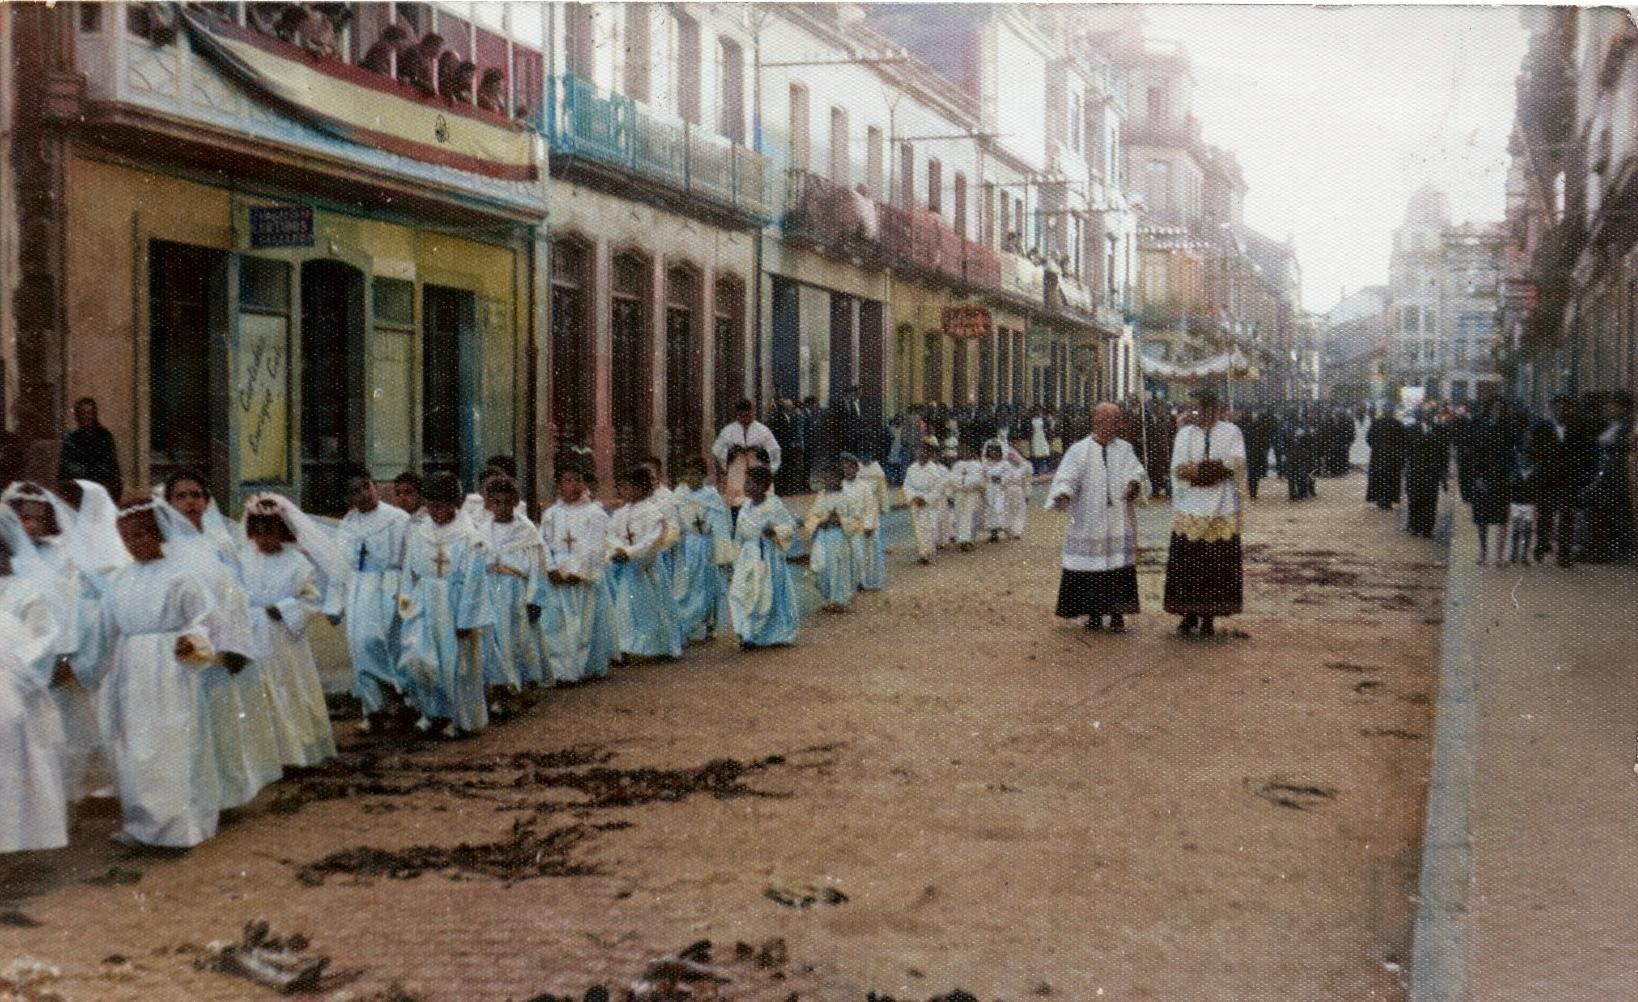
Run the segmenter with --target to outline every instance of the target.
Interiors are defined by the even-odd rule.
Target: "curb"
[[[1446,553],[1447,575],[1440,657],[1440,688],[1435,713],[1432,768],[1427,797],[1417,912],[1412,943],[1410,1002],[1467,1002],[1468,998],[1468,915],[1473,872],[1471,814],[1474,767],[1475,669],[1470,638],[1477,574],[1473,561],[1477,539],[1455,527]]]

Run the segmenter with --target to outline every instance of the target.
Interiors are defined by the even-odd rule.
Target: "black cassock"
[[[1436,522],[1440,489],[1447,482],[1449,465],[1449,442],[1445,428],[1420,424],[1408,430],[1408,445],[1404,477],[1407,508],[1407,531],[1431,538]]]
[[[1406,455],[1407,428],[1391,415],[1383,415],[1373,420],[1367,432],[1366,440],[1370,449],[1366,501],[1386,508],[1400,501]]]

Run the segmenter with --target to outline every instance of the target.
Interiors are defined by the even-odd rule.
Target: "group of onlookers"
[[[1434,533],[1439,491],[1448,489],[1453,457],[1459,498],[1469,506],[1479,536],[1479,562],[1540,563],[1551,550],[1558,564],[1625,561],[1634,554],[1629,454],[1632,447],[1632,397],[1625,390],[1556,397],[1549,411],[1535,414],[1505,397],[1485,399],[1470,413],[1465,406],[1426,404],[1403,417],[1384,412],[1373,419],[1366,437],[1372,449],[1367,499],[1384,509],[1406,500],[1408,531],[1428,537]]]
[[[480,67],[446,44],[446,38],[434,31],[418,32],[402,18],[386,24],[364,50],[358,65],[371,72],[395,78],[429,96],[437,96],[451,102],[469,103],[491,112],[521,118],[528,116],[528,108],[508,109],[507,71],[500,66]],[[251,27],[300,47],[320,58],[338,57],[337,37],[353,22],[352,5],[343,3],[248,4],[248,15]]]

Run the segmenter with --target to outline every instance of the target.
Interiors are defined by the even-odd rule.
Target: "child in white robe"
[[[606,588],[611,599],[619,649],[621,655],[674,659],[682,655],[683,639],[673,587],[673,573],[662,558],[675,527],[666,504],[654,497],[653,474],[647,466],[635,466],[617,478],[616,488],[625,505],[612,512],[606,534],[608,566],[605,571]]]
[[[184,471],[167,478],[163,504],[157,512],[167,554],[184,558],[218,606],[224,630],[231,630],[231,638],[223,638],[229,649],[253,659],[254,650],[249,609],[233,534],[211,498],[202,476]],[[283,763],[272,720],[273,710],[262,682],[260,665],[251,660],[226,672],[206,673],[204,685],[211,713],[215,760],[221,777],[220,804],[226,810],[249,804],[265,786],[282,777]]]
[[[52,654],[55,669],[62,674],[62,682],[49,690],[62,730],[63,776],[71,802],[108,788],[112,781],[111,769],[102,753],[92,690],[106,649],[99,576],[84,565],[91,563],[110,569],[121,561],[93,557],[79,534],[95,532],[91,525],[82,526],[77,512],[61,497],[32,482],[17,482],[6,488],[0,498],[15,517],[5,520],[15,573],[32,578],[50,605],[55,629]],[[85,488],[76,485],[83,502]]]
[[[335,756],[336,747],[320,677],[306,633],[308,622],[318,613],[323,592],[316,563],[297,546],[298,536],[285,514],[295,509],[286,499],[263,494],[247,500],[244,530],[246,541],[240,555],[261,682],[273,711],[273,726],[283,765],[308,768]]]
[[[846,612],[858,588],[858,578],[852,537],[857,529],[852,515],[854,504],[842,488],[842,474],[838,464],[828,464],[819,472],[823,488],[810,507],[804,523],[804,529],[810,541],[809,567],[815,575],[825,612]]]
[[[984,446],[983,469],[984,483],[982,512],[978,523],[988,531],[991,543],[998,541],[1007,525],[1007,495],[1006,482],[1011,469],[1004,457],[1004,450],[1000,442],[989,442]]]
[[[678,604],[680,625],[686,641],[710,640],[716,635],[727,584],[721,567],[731,563],[732,532],[731,517],[727,504],[716,487],[705,483],[706,470],[703,461],[695,459],[683,463],[683,484],[673,491],[683,538],[677,550],[673,592]]]
[[[400,603],[402,626],[401,667],[409,688],[411,704],[422,714],[419,729],[448,738],[479,732],[489,725],[482,652],[485,632],[496,622],[485,581],[487,554],[479,535],[460,509],[460,485],[452,474],[438,473],[428,479],[426,487],[427,521],[413,527],[406,537]]]
[[[1004,456],[1007,466],[1002,476],[1005,490],[1004,519],[1004,529],[1014,540],[1022,540],[1027,526],[1029,488],[1032,472],[1030,464],[1018,450],[1007,444],[1004,448]]]
[[[9,541],[23,534],[14,523],[10,531],[0,532],[0,806],[0,853],[56,849],[67,845],[68,789],[64,771],[62,718],[51,695],[57,676],[51,604],[34,580],[15,574]],[[0,521],[15,521],[9,512],[0,513]]]
[[[211,676],[245,668],[251,649],[243,617],[224,610],[187,556],[170,554],[159,527],[163,501],[140,502],[123,510],[117,526],[134,562],[111,575],[104,597],[111,634],[110,654],[98,690],[98,712],[117,772],[123,824],[119,839],[153,846],[190,847],[215,835],[224,797],[207,686]]]
[[[738,550],[728,597],[734,628],[744,650],[793,643],[800,621],[792,576],[784,553],[796,531],[795,521],[782,500],[772,495],[773,474],[765,467],[758,466],[747,469],[744,484],[747,498],[735,522],[734,535]]]
[[[858,459],[845,452],[840,459],[843,476],[842,488],[849,501],[849,513],[855,530],[850,539],[853,549],[854,563],[860,591],[878,591],[886,585],[885,551],[880,545],[881,502],[874,481],[862,474],[862,466]]]
[[[971,446],[963,447],[963,458],[956,463],[951,471],[954,518],[954,539],[963,551],[971,550],[982,512],[986,488],[988,483],[984,464],[974,457],[974,451]]]
[[[495,619],[494,627],[486,633],[484,648],[484,676],[490,692],[490,715],[503,716],[508,712],[504,701],[508,693],[515,694],[525,685],[538,686],[546,678],[538,624],[541,614],[539,595],[545,576],[545,546],[532,521],[515,513],[519,495],[514,481],[502,474],[486,481],[487,528],[483,531],[487,553],[486,582]]]
[[[424,508],[414,519],[402,509],[381,503],[375,483],[367,470],[360,467],[349,472],[346,483],[351,507],[336,528],[336,544],[346,563],[345,578],[329,581],[326,610],[332,623],[344,623],[350,660],[354,671],[353,695],[360,701],[363,715],[357,729],[365,734],[386,725],[389,694],[403,696],[408,689],[399,664],[402,629],[398,609],[405,537],[411,525],[425,521]],[[417,478],[415,496],[419,504],[420,484]]]
[[[557,684],[568,685],[592,678],[605,678],[616,644],[611,605],[601,583],[609,518],[602,506],[589,496],[585,477],[579,468],[567,464],[557,467],[558,499],[542,517],[541,534],[546,546],[546,580],[538,602],[543,610],[539,627],[551,675]]]
[[[919,460],[907,468],[902,490],[909,511],[920,564],[929,564],[943,542],[946,518],[949,470],[937,461],[937,450],[931,444],[923,444],[920,450]]]

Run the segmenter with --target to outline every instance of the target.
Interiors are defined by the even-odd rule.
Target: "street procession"
[[[255,1002],[1017,1002],[1034,1000],[1638,999],[1633,964],[1609,933],[1638,923],[1631,821],[1638,788],[1638,576],[1638,19],[1625,7],[762,2],[0,0],[0,1002]]]

